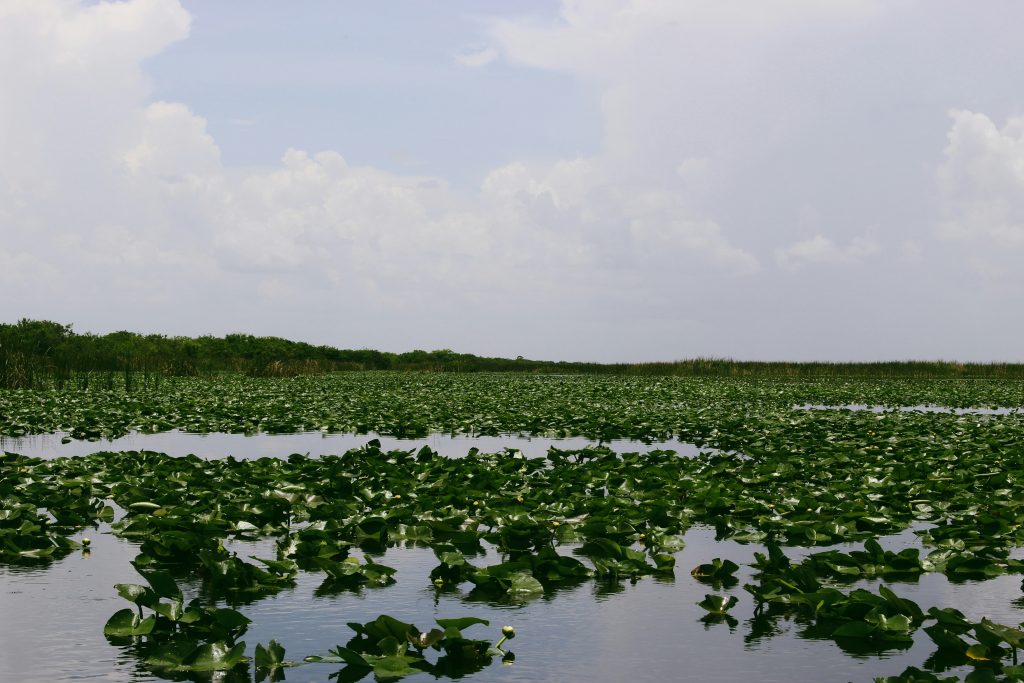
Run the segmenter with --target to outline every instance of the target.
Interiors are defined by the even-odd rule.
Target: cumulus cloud
[[[492,47],[485,47],[480,49],[464,52],[456,55],[456,61],[464,65],[472,67],[481,67],[491,63],[498,59],[499,54],[496,48]]]
[[[639,287],[655,294],[679,279],[672,267],[681,262],[727,274],[755,272],[757,258],[731,242],[721,226],[689,203],[707,178],[707,161],[683,156],[666,178],[656,183],[604,156],[537,163],[513,162],[487,173],[476,194],[454,193],[443,178],[400,175],[370,167],[352,167],[338,151],[287,150],[276,169],[227,169],[204,118],[180,102],[148,101],[149,86],[141,71],[141,61],[187,36],[191,19],[175,0],[137,0],[86,6],[70,0],[44,0],[3,6],[4,68],[0,89],[5,105],[0,170],[7,193],[3,205],[6,237],[20,243],[42,261],[72,260],[80,267],[117,268],[137,286],[147,275],[183,278],[198,288],[223,288],[230,278],[252,278],[255,292],[285,292],[288,285],[403,308],[436,298],[476,301],[513,296],[537,306],[550,305],[553,294],[582,297]],[[468,65],[481,65],[498,57],[494,47],[460,57]]]
[[[870,237],[855,237],[845,247],[841,247],[825,236],[818,234],[813,237],[776,250],[775,255],[777,263],[785,269],[793,271],[806,266],[820,264],[831,265],[859,263],[866,257],[876,254],[879,250],[879,245]]]
[[[395,173],[346,159],[346,150],[283,149],[279,161],[250,169],[227,166],[201,107],[155,98],[143,62],[187,38],[192,20],[177,0],[88,3],[77,0],[8,0],[0,4],[0,256],[0,315],[86,320],[86,329],[129,325],[171,332],[252,330],[342,344],[452,346],[494,353],[601,358],[671,357],[695,352],[744,354],[734,322],[765,330],[762,340],[776,339],[775,354],[791,353],[794,319],[771,311],[798,296],[787,287],[844,302],[865,296],[830,281],[827,293],[761,266],[764,259],[808,279],[818,265],[843,265],[853,282],[858,268],[882,266],[887,257],[873,235],[856,235],[875,218],[846,217],[848,205],[879,212],[877,232],[885,245],[911,244],[886,276],[873,278],[881,289],[899,282],[902,267],[922,272],[937,251],[924,234],[898,231],[892,205],[911,206],[921,198],[887,190],[914,158],[880,181],[872,154],[856,155],[867,143],[886,151],[903,139],[855,104],[893,84],[884,63],[859,85],[843,71],[842,52],[860,69],[860,35],[849,34],[902,2],[790,0],[754,4],[732,0],[564,0],[556,20],[511,19],[494,22],[474,50],[454,57],[468,67],[495,62],[562,73],[594,89],[602,137],[587,152],[562,158],[497,158],[475,184],[454,187],[445,176]],[[1022,124],[1015,119],[1000,128],[984,115],[956,111],[940,176],[947,236],[1005,245],[1023,244]],[[1013,267],[988,253],[971,262]],[[627,340],[629,324],[656,332]],[[512,348],[505,338],[536,341],[531,348]]]
[[[584,73],[598,79],[613,81],[624,71],[653,51],[663,51],[670,40],[677,39],[698,42],[703,48],[707,45],[699,35],[726,29],[731,39],[749,40],[781,30],[789,31],[807,24],[824,21],[846,21],[866,18],[879,10],[882,4],[875,0],[844,0],[836,2],[818,2],[814,0],[782,0],[753,4],[736,0],[644,0],[562,0],[559,21],[543,23],[528,19],[510,19],[496,22],[494,33],[511,59],[533,66]],[[676,70],[679,65],[665,65]]]
[[[772,58],[787,39],[806,40],[806,33],[863,21],[881,11],[882,4],[874,0],[842,0],[835,2],[788,0],[754,3],[723,0],[563,0],[559,21],[505,20],[494,23],[493,34],[503,54],[511,63],[565,72],[600,85],[606,130],[605,153],[614,163],[636,173],[645,171],[648,179],[662,177],[686,159],[698,155],[728,156],[738,146],[749,146],[748,134],[764,138],[773,129],[792,125],[798,121],[785,102],[786,92],[767,93],[763,88],[771,79]],[[720,96],[728,92],[726,107]]]
[[[212,176],[220,172],[220,152],[212,137],[207,132],[207,122],[180,103],[156,102],[146,107],[142,113],[142,126],[138,136],[138,141],[123,153],[120,160],[124,168],[132,175],[145,174],[164,181],[174,183]]]
[[[39,278],[44,281],[54,278],[57,274],[50,264],[39,264],[33,256],[25,252],[9,253],[0,251],[0,283],[7,287],[15,287],[26,281]]]
[[[945,159],[938,173],[944,204],[945,218],[941,225],[941,234],[950,239],[977,241],[990,241],[1003,246],[1024,247],[1024,117],[1010,118],[1001,129],[985,114],[962,110],[954,110],[949,113],[953,120],[945,150]]]
[[[86,6],[67,0],[5,2],[0,7],[0,63],[4,66],[0,82],[0,131],[4,163],[0,163],[0,177],[11,187],[37,192],[81,173],[82,167],[101,166],[136,133],[140,117],[139,103],[150,91],[141,69],[141,62],[187,36],[191,19],[175,0],[138,0],[124,4],[104,3]]]

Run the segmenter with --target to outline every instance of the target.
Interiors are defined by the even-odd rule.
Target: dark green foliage
[[[347,625],[356,633],[346,645],[334,648],[327,655],[306,657],[307,662],[345,664],[344,680],[356,681],[372,672],[377,680],[389,680],[424,671],[438,677],[459,678],[481,670],[490,663],[495,656],[506,658],[512,654],[491,645],[485,640],[467,638],[462,631],[478,624],[489,625],[488,621],[472,617],[435,620],[439,627],[422,633],[415,626],[386,615],[380,615],[376,620],[362,624],[353,621]],[[434,661],[429,660],[425,654],[430,651],[443,653]],[[499,643],[505,642],[504,636]]]
[[[793,406],[811,404],[869,404],[894,407],[936,404],[956,407],[1024,405],[1024,384],[1018,382],[884,381],[840,380],[770,381],[598,376],[538,376],[522,374],[437,374],[382,372],[350,373],[275,379],[222,375],[214,378],[174,377],[138,381],[128,393],[119,379],[116,390],[71,388],[28,391],[0,390],[0,433],[13,436],[64,430],[80,440],[178,429],[189,432],[284,433],[307,431],[390,434],[415,438],[432,433],[487,435],[522,433],[556,437],[578,435],[598,440],[622,439],[657,440],[676,438],[706,448],[772,460],[786,452],[796,457],[808,452],[830,458],[894,456],[892,476],[920,477],[921,465],[902,456],[925,449],[949,467],[960,446],[1001,449],[1021,435],[1017,415],[936,414],[907,411],[795,410]],[[803,530],[793,530],[816,543],[862,531],[875,533],[892,529],[884,517],[851,514],[840,527],[814,540]],[[595,447],[570,456],[553,452],[552,464],[563,469],[612,457]],[[720,487],[713,486],[700,493],[700,502],[707,510],[725,510]],[[982,469],[971,473],[977,487],[998,485],[997,471]],[[810,510],[829,503],[832,493],[826,488],[805,502]],[[727,457],[707,463],[725,476],[732,469],[734,459]],[[774,479],[784,476],[793,462],[780,461]],[[350,493],[347,483],[338,480],[336,494]],[[610,483],[630,487],[628,475]],[[946,438],[962,429],[955,445]],[[487,494],[487,478],[477,488]]]
[[[246,663],[245,642],[235,642],[247,630],[250,620],[234,609],[204,606],[198,599],[185,603],[177,583],[167,572],[150,568],[151,558],[141,556],[133,564],[149,585],[121,584],[115,586],[119,595],[135,605],[136,609],[123,609],[112,615],[104,626],[104,634],[114,642],[126,640],[134,646],[136,656],[149,668],[159,671],[188,672],[228,671]],[[144,608],[151,612],[144,616]]]
[[[718,586],[729,586],[737,584],[737,579],[732,575],[740,568],[737,564],[727,559],[715,558],[709,563],[700,564],[692,570],[691,575],[700,582]]]
[[[397,353],[318,346],[279,338],[236,334],[190,338],[122,331],[101,335],[75,333],[69,324],[23,319],[13,324],[0,324],[0,388],[32,388],[45,386],[111,389],[118,385],[130,391],[135,386],[157,384],[160,376],[191,376],[222,372],[239,372],[255,377],[282,377],[345,370],[390,370],[444,372],[507,372],[597,374],[723,378],[767,378],[787,380],[809,378],[951,378],[1024,379],[1024,365],[941,362],[812,363],[756,362],[708,358],[637,364],[607,364],[484,357],[444,350]]]
[[[751,632],[772,633],[774,623],[789,620],[804,634],[857,656],[908,648],[914,639],[936,646],[924,669],[904,671],[905,680],[935,680],[952,666],[973,666],[973,680],[1017,680],[1021,630],[902,599],[899,583],[942,572],[952,583],[983,580],[1024,569],[1012,551],[1024,542],[1024,423],[1019,412],[995,415],[793,408],[806,403],[977,406],[1021,405],[1021,386],[1014,382],[916,382],[689,380],[658,378],[349,373],[296,379],[164,379],[159,393],[139,384],[131,393],[66,390],[0,392],[0,425],[9,432],[67,428],[82,436],[179,427],[199,431],[342,431],[581,434],[605,438],[674,436],[700,444],[704,452],[686,458],[663,449],[618,453],[606,446],[550,451],[547,458],[527,459],[514,450],[446,458],[427,448],[384,451],[377,440],[341,455],[257,460],[175,458],[152,452],[109,453],[49,461],[7,454],[0,458],[0,562],[48,561],[74,549],[73,534],[100,523],[141,548],[135,565],[146,582],[116,587],[131,606],[110,616],[106,634],[130,645],[148,668],[177,672],[245,668],[237,639],[245,629],[239,612],[213,604],[240,605],[290,587],[297,570],[323,576],[318,594],[381,587],[406,580],[465,598],[503,603],[556,598],[559,591],[586,581],[610,591],[629,581],[671,580],[685,532],[696,525],[720,538],[759,545],[752,573],[723,558],[704,557],[691,575],[718,592],[692,608],[695,618],[736,628],[741,611],[754,607]],[[373,631],[396,625],[384,619],[355,627],[356,640],[320,659],[346,665],[339,678],[372,673],[384,679],[416,671],[463,676],[490,661],[486,646],[453,633],[467,626],[448,623],[424,633],[398,622],[399,634]],[[430,546],[438,561],[428,576],[401,576],[387,565],[387,552],[397,545]],[[224,549],[231,539],[275,538],[277,557],[243,559]],[[279,677],[285,654],[272,643],[258,650],[257,670]],[[184,602],[175,579],[198,579],[201,600]],[[785,556],[792,545],[811,548],[800,562]],[[747,594],[730,591],[742,572]],[[501,558],[481,561],[485,546]],[[421,655],[430,649],[441,654],[432,662]]]

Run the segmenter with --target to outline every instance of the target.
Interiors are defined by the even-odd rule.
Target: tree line
[[[891,377],[1024,379],[1024,364],[994,363],[961,363],[941,361],[904,361],[865,363],[807,363],[740,361],[729,359],[702,358],[656,363],[617,363],[609,364],[486,357],[444,350],[395,353],[368,349],[344,349],[271,337],[259,337],[247,334],[189,337],[119,331],[102,335],[75,332],[71,325],[48,321],[23,319],[13,324],[0,323],[0,388],[32,388],[46,386],[86,388],[99,382],[113,387],[115,374],[128,389],[137,382],[158,382],[160,377],[211,375],[227,372],[269,377],[342,371],[392,370],[442,372],[482,372],[585,373],[711,377],[759,377],[783,379],[817,377]]]
[[[288,376],[354,370],[463,371],[513,371],[563,368],[574,364],[534,362],[523,359],[488,358],[442,350],[396,353],[367,349],[342,349],[325,345],[316,345],[270,336],[261,337],[238,333],[220,337],[209,335],[190,337],[120,331],[102,335],[75,332],[70,325],[50,321],[24,319],[12,324],[0,324],[0,388],[29,388],[47,385],[87,384],[117,373],[124,374],[127,382],[163,376],[196,376],[232,372],[256,376]]]

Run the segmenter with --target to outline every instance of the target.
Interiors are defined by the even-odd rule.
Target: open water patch
[[[0,436],[0,450],[38,458],[73,457],[108,451],[155,451],[178,457],[192,454],[202,458],[222,458],[230,455],[238,459],[254,459],[264,457],[283,457],[293,453],[309,454],[314,457],[341,453],[364,447],[369,441],[377,439],[382,450],[410,450],[428,446],[436,452],[451,457],[461,457],[472,447],[484,452],[501,452],[506,449],[517,449],[526,457],[544,457],[551,447],[566,450],[580,449],[600,444],[618,452],[633,452],[655,450],[672,450],[684,458],[716,450],[676,439],[647,443],[623,439],[600,442],[583,437],[560,438],[518,435],[484,436],[434,434],[417,438],[402,438],[379,434],[326,433],[317,431],[285,434],[195,433],[172,430],[167,432],[147,433],[133,432],[121,437],[95,440],[68,440],[65,433],[41,434],[18,437]]]
[[[999,415],[1020,414],[1022,409],[1018,407],[980,408],[953,408],[944,406],[930,405],[892,406],[864,404],[804,404],[791,406],[793,410],[870,412],[875,413],[895,412],[952,414],[957,415]]]
[[[850,656],[834,642],[816,637],[809,623],[785,618],[763,623],[741,585],[754,580],[754,552],[764,552],[764,546],[716,539],[714,528],[696,525],[685,533],[686,548],[678,552],[675,579],[647,577],[635,583],[589,581],[520,603],[473,600],[466,590],[436,591],[426,576],[437,560],[431,550],[410,544],[390,548],[374,557],[396,568],[398,584],[318,595],[323,573],[300,571],[294,586],[238,607],[253,623],[244,638],[250,657],[256,644],[276,639],[286,647],[290,659],[324,652],[352,636],[345,623],[366,621],[383,612],[427,628],[433,619],[470,615],[490,620],[490,627],[477,626],[475,636],[493,635],[503,624],[515,625],[519,636],[509,644],[517,658],[512,666],[493,665],[471,679],[493,681],[631,680],[640,682],[673,680],[794,682],[827,680],[870,680],[875,676],[892,675],[925,659],[935,647],[919,629],[910,648]],[[140,582],[129,562],[139,550],[136,543],[114,536],[107,522],[86,533],[93,538],[91,553],[73,553],[46,566],[0,566],[0,680],[25,682],[82,679],[153,682],[162,678],[142,667],[129,648],[108,643],[102,632],[107,617],[125,605],[112,584]],[[953,606],[974,619],[987,616],[1001,623],[1017,623],[1024,612],[1012,599],[1020,593],[1018,576],[954,586],[944,575],[930,574],[913,581],[889,583],[898,594],[927,606]],[[689,568],[720,555],[741,564],[736,585],[716,591],[688,576]],[[704,623],[695,604],[711,591],[741,597],[729,623]],[[337,665],[309,665],[285,671],[288,683],[324,681],[341,667]],[[230,541],[226,545],[241,556],[274,557],[274,539],[249,542]],[[852,548],[853,544],[785,549],[795,561],[815,551]],[[913,541],[910,530],[881,541],[898,548]],[[200,593],[201,581],[182,582],[187,599]],[[872,578],[849,585],[876,592],[881,581]],[[473,560],[483,565],[501,560],[500,554],[489,548],[485,556]],[[971,668],[962,666],[943,675],[965,675]],[[432,680],[424,673],[408,680]],[[185,679],[211,680],[197,675]]]

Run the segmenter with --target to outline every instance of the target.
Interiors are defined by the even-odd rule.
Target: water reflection
[[[580,437],[556,438],[518,435],[480,436],[433,434],[424,438],[406,439],[372,433],[362,434],[309,432],[289,434],[241,434],[221,433],[199,434],[174,430],[152,434],[131,433],[122,437],[93,441],[67,440],[64,433],[10,437],[0,436],[0,450],[41,458],[82,456],[105,451],[155,451],[178,457],[192,454],[204,458],[220,458],[232,456],[238,459],[254,459],[262,457],[282,457],[296,452],[316,456],[344,453],[352,449],[363,448],[369,440],[379,439],[382,450],[417,450],[425,445],[444,456],[461,457],[472,447],[486,453],[502,452],[506,448],[519,449],[526,457],[544,457],[551,447],[567,450],[595,445],[595,441]],[[653,449],[673,450],[681,456],[692,457],[703,451],[708,452],[715,450],[675,439],[648,443],[619,439],[602,443],[618,453],[645,451]]]
[[[763,552],[762,546],[715,539],[714,529],[696,526],[685,533],[686,548],[677,553],[676,579],[646,577],[635,581],[584,581],[524,602],[506,602],[474,596],[470,584],[438,591],[428,580],[438,561],[432,550],[410,543],[387,548],[380,560],[397,569],[398,583],[388,588],[317,594],[324,573],[301,570],[292,589],[264,596],[240,608],[253,622],[245,638],[250,648],[275,638],[286,647],[288,660],[325,652],[352,637],[346,622],[367,622],[383,612],[425,628],[435,619],[472,615],[492,620],[476,637],[486,637],[506,623],[517,626],[514,667],[495,665],[486,670],[486,680],[517,681],[612,680],[656,681],[671,680],[735,681],[750,677],[760,681],[821,680],[823,670],[835,680],[866,680],[875,675],[893,675],[928,658],[935,648],[920,629],[904,648],[857,647],[832,641],[828,630],[800,617],[754,613],[753,602],[740,586],[754,581],[753,552]],[[95,677],[110,680],[156,681],[126,646],[110,646],[102,635],[103,622],[124,605],[112,585],[140,581],[129,563],[139,548],[114,536],[105,525],[93,536],[93,551],[87,556],[77,552],[46,567],[0,567],[0,680],[23,681]],[[925,574],[913,582],[896,582],[898,595],[928,606],[957,607],[974,621],[984,616],[1012,625],[1024,618],[1024,609],[1011,601],[1019,595],[1019,577],[1007,576],[953,586],[942,574]],[[687,576],[690,568],[717,556],[739,563],[738,586],[712,588]],[[708,621],[696,605],[709,591],[741,598],[728,618]],[[337,669],[327,665],[310,665],[284,671],[288,682],[323,681]],[[275,539],[229,542],[228,547],[242,556],[273,557]],[[508,559],[487,546],[473,563],[485,566]],[[903,547],[915,538],[910,530],[882,541],[889,548]],[[201,581],[183,581],[186,599],[202,595]],[[793,561],[828,548],[786,548]],[[860,580],[851,585],[877,592],[878,580]],[[846,551],[860,546],[843,543],[833,548]]]
[[[378,546],[370,556],[396,569],[397,584],[380,590],[322,591],[323,572],[300,571],[294,587],[247,602],[239,608],[253,622],[245,637],[250,655],[256,643],[282,642],[291,660],[325,652],[352,637],[346,622],[366,622],[383,612],[427,628],[437,618],[477,616],[491,620],[491,634],[507,622],[518,627],[513,667],[491,666],[481,678],[505,681],[624,680],[781,681],[822,680],[867,680],[876,675],[892,675],[926,660],[935,648],[920,628],[909,642],[893,648],[859,647],[833,641],[828,630],[808,619],[785,614],[758,613],[741,585],[756,581],[751,564],[764,547],[717,537],[713,527],[693,527],[685,533],[686,548],[676,553],[676,577],[647,577],[637,580],[568,582],[531,600],[507,601],[474,593],[470,583],[438,590],[429,580],[438,559],[430,548],[414,542]],[[109,525],[99,525],[90,554],[74,553],[45,567],[0,566],[0,681],[44,681],[74,678],[151,681],[158,678],[141,664],[130,644],[112,646],[101,636],[105,620],[124,605],[112,584],[140,582],[130,563],[139,546],[111,535]],[[1011,575],[954,585],[942,574],[926,574],[907,582],[895,582],[897,594],[927,607],[956,607],[975,622],[985,615],[998,623],[1014,624],[1024,619],[1024,609],[1013,599],[1019,596],[1019,578]],[[689,569],[719,556],[740,565],[734,581],[708,585],[689,577]],[[696,605],[710,592],[740,597],[729,617],[708,619]],[[275,557],[275,538],[226,542],[226,547],[241,556]],[[339,667],[309,665],[284,672],[289,682],[324,681]],[[919,525],[878,540],[887,551],[920,546]],[[813,553],[834,549],[846,552],[863,547],[858,542],[784,550],[794,563]],[[474,554],[473,563],[483,567],[510,559],[485,543]],[[183,580],[186,598],[207,596],[202,581]],[[843,590],[861,587],[876,593],[881,581],[858,579]],[[401,447],[414,450],[425,443],[411,441]],[[562,554],[572,554],[574,546],[562,545]],[[89,444],[105,451],[110,445]]]
[[[892,412],[940,413],[959,415],[998,415],[1019,414],[1022,409],[1017,407],[983,408],[953,408],[933,405],[893,406],[858,404],[843,404],[839,405],[819,404],[792,405],[792,410],[841,410],[857,412],[871,412],[875,413]]]

